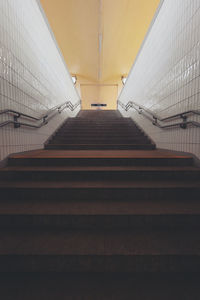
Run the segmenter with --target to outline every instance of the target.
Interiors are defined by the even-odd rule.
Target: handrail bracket
[[[18,121],[18,117],[19,119],[21,115],[22,114],[18,113],[13,116],[14,120],[14,124],[13,122],[14,126],[14,128],[19,128],[21,126],[19,122]]]
[[[180,128],[185,129],[187,129],[187,116],[183,114],[180,115],[180,116],[183,120],[182,124],[180,124]]]
[[[157,126],[158,125],[158,121],[157,117],[153,116],[153,120],[154,119],[152,123],[153,125]]]

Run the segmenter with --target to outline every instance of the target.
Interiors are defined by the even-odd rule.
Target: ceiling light
[[[74,75],[73,74],[72,79],[72,80],[75,85],[77,81],[77,77]]]
[[[123,85],[125,85],[127,78],[128,77],[122,76],[121,78]]]

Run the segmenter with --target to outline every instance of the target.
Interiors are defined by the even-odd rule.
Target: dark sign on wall
[[[108,105],[106,104],[101,104],[97,103],[99,104],[91,104],[91,106],[98,107],[104,107]]]

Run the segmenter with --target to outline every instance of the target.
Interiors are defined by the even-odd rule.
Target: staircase
[[[155,148],[155,146],[149,139],[137,126],[132,120],[131,118],[123,118],[119,112],[113,111],[83,111],[75,118],[69,118],[60,129],[59,129],[46,146],[46,149],[50,150],[55,149],[72,149],[76,150],[85,149],[89,150],[96,149],[133,149],[131,150],[139,149],[150,150]]]
[[[194,165],[193,158],[187,155],[176,155],[169,151],[157,150],[152,142],[137,126],[131,119],[124,119],[117,111],[82,111],[77,118],[68,119],[48,142],[43,150],[36,150],[10,156],[6,167],[0,169],[0,293],[2,300],[78,299],[93,300],[99,299],[114,300],[122,299],[151,300],[199,299],[200,265],[200,169]]]

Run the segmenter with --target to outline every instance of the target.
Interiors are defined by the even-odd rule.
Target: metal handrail
[[[189,120],[187,120],[188,116],[189,115],[193,114],[198,115],[200,115],[200,111],[196,110],[190,110],[179,113],[163,118],[162,118],[154,113],[150,110],[143,106],[138,104],[138,103],[131,101],[129,101],[126,105],[119,100],[116,102],[126,111],[127,111],[131,108],[135,109],[138,113],[143,115],[152,122],[152,124],[158,127],[163,129],[167,128],[180,126],[183,129],[185,129],[190,125],[197,127],[200,127],[200,122],[193,121]],[[158,122],[165,122],[173,120],[178,118],[182,118],[182,122],[175,123],[167,125],[162,125]]]
[[[48,123],[49,120],[54,117],[57,113],[61,113],[64,109],[68,108],[72,111],[74,111],[81,103],[81,101],[78,101],[78,102],[74,104],[70,101],[69,101],[64,102],[64,103],[52,108],[45,114],[38,118],[24,113],[10,109],[7,109],[0,111],[0,115],[7,114],[14,114],[13,119],[14,120],[10,120],[0,123],[0,127],[3,127],[7,125],[12,124],[14,125],[14,128],[18,128],[22,126],[25,126],[33,128],[40,128]],[[23,122],[19,122],[18,120],[20,117],[29,119],[37,122],[42,120],[41,124],[37,125],[36,125],[29,123]]]

